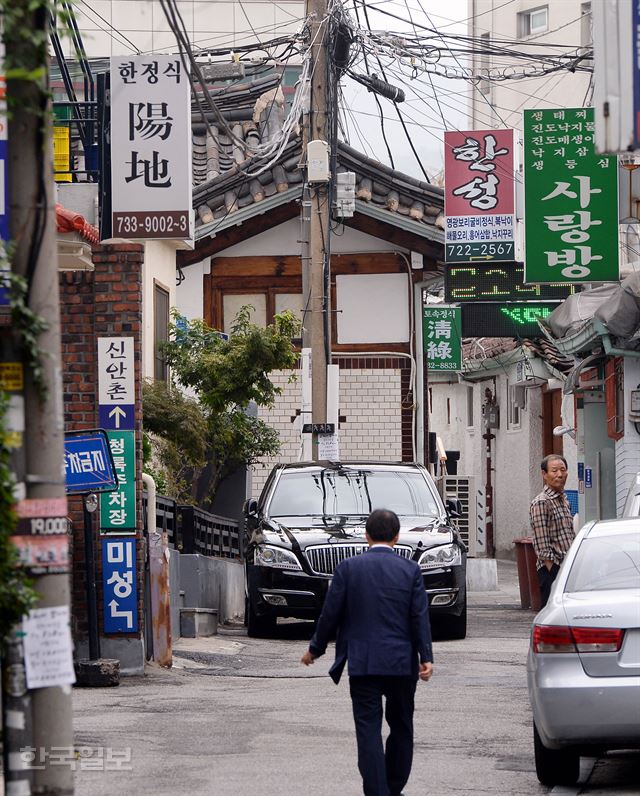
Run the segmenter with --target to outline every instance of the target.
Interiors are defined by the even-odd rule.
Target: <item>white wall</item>
[[[143,273],[143,337],[142,342],[143,378],[153,378],[154,374],[154,285],[156,281],[169,292],[170,307],[174,307],[176,303],[176,246],[170,241],[145,241],[145,247]]]
[[[526,108],[582,107],[589,83],[589,73],[570,73],[567,69],[554,74],[521,80],[509,80],[492,84],[490,93],[485,100],[478,89],[471,89],[471,129],[480,129],[488,127],[522,127],[522,110]],[[530,39],[540,45],[540,50],[545,51],[545,44],[556,44],[581,46],[581,13],[583,0],[516,0],[508,4],[503,0],[469,0],[469,18],[475,16],[475,24],[470,22],[470,33],[478,37],[489,31],[492,37],[517,41],[519,37],[518,22],[518,13],[548,5],[548,32]],[[483,69],[486,64],[479,53],[473,57],[473,71]],[[494,58],[491,67],[514,63],[512,58],[499,60]],[[492,110],[487,99],[498,109]],[[595,3],[605,0],[591,0]],[[536,48],[527,48],[530,52]]]
[[[615,450],[616,472],[616,499],[617,515],[621,516],[627,492],[636,475],[640,470],[640,436],[628,416],[631,403],[630,396],[631,390],[637,389],[640,384],[640,359],[625,357],[624,364],[624,409],[625,413],[624,430],[624,436],[616,442]]]
[[[228,48],[260,39],[268,39],[297,32],[304,14],[304,3],[300,0],[283,0],[277,4],[264,0],[252,0],[248,2],[221,2],[217,0],[178,0],[177,4],[191,42],[195,47]],[[134,54],[137,49],[144,53],[176,52],[176,40],[167,23],[159,0],[78,0],[73,5],[87,54],[91,57]],[[62,41],[66,54],[73,52],[70,37],[64,37]]]

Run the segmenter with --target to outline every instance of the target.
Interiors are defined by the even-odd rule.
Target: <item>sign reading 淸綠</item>
[[[525,219],[525,282],[530,283],[547,283],[560,282],[575,283],[613,281],[618,280],[618,179],[617,156],[595,155],[595,125],[593,108],[549,110],[524,110]]]
[[[111,101],[112,221],[112,236],[133,239],[192,239],[192,195],[190,83],[180,58],[174,55],[141,55],[112,58],[110,73]]]
[[[441,305],[429,305],[423,302],[423,348],[428,369],[446,371],[458,371],[462,369],[461,318],[461,308]]]

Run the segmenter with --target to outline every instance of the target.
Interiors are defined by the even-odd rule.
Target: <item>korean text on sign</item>
[[[103,588],[104,628],[106,633],[124,633],[137,632],[138,626],[136,563],[136,538],[131,538],[103,539]]]
[[[618,279],[618,173],[616,156],[596,156],[594,141],[595,131],[593,108],[578,109],[530,110],[524,112],[525,184],[526,281],[530,283],[611,281]]]
[[[128,532],[136,529],[135,451],[134,431],[108,431],[107,434],[118,480],[117,489],[100,496],[100,529],[104,532]]]
[[[445,236],[447,262],[470,261],[477,259],[513,259],[515,191],[513,129],[445,133]],[[502,245],[499,250],[495,244]]]
[[[461,308],[424,304],[423,309],[423,347],[428,368],[432,370],[441,370],[456,371],[462,369],[461,328]]]
[[[113,234],[121,237],[151,239],[158,238],[183,239],[191,237],[191,163],[190,84],[180,59],[175,56],[143,55],[111,58],[112,178],[112,213]]]

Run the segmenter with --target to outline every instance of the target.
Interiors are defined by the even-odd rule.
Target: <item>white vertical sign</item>
[[[112,172],[112,236],[133,239],[187,239],[192,237],[192,192],[190,83],[179,56],[142,55],[133,57],[111,57],[111,150]]]

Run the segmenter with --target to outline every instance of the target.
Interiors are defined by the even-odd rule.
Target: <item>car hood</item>
[[[294,517],[272,517],[262,527],[263,542],[293,546],[297,544],[303,551],[306,547],[322,544],[366,544],[364,519],[355,521],[350,518]],[[454,531],[444,521],[414,517],[402,517],[398,544],[424,549],[454,542]]]

